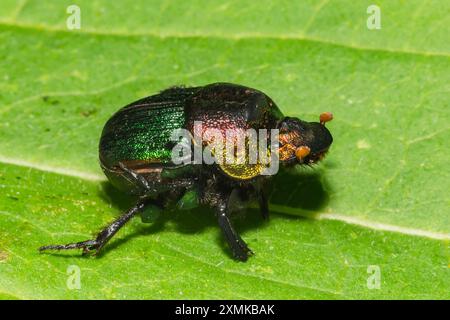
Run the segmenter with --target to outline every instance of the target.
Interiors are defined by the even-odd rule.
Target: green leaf
[[[448,140],[450,74],[449,3],[442,1],[426,7],[422,1],[380,1],[382,29],[369,31],[366,26],[368,1],[297,2],[247,1],[212,2],[194,1],[76,1],[81,9],[81,30],[66,30],[67,7],[72,1],[3,1],[0,16],[0,262],[0,299],[71,298],[152,298],[156,299],[309,298],[355,298],[449,299],[450,186]],[[263,90],[275,100],[285,114],[312,121],[323,111],[332,111],[336,119],[329,125],[335,140],[328,156],[319,166],[278,175],[271,196],[272,219],[263,223],[257,210],[249,209],[236,216],[234,224],[256,254],[246,263],[233,262],[211,212],[202,210],[168,212],[150,226],[136,219],[121,230],[98,258],[84,258],[77,253],[39,254],[36,248],[45,244],[85,240],[134,203],[107,184],[98,165],[97,143],[104,122],[121,106],[175,84],[200,85],[219,81],[236,82]],[[80,290],[70,290],[71,265],[80,271]],[[370,286],[379,269],[380,289]]]

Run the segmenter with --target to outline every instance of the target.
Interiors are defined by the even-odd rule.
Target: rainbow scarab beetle
[[[219,224],[235,258],[244,262],[253,253],[235,230],[230,220],[230,203],[233,195],[237,195],[242,199],[257,198],[262,216],[268,218],[268,204],[264,186],[271,176],[261,173],[267,166],[260,163],[229,164],[225,162],[203,163],[174,163],[173,151],[176,144],[173,139],[173,131],[182,128],[194,135],[195,123],[201,122],[203,130],[215,129],[220,132],[231,131],[241,132],[250,129],[278,129],[278,143],[275,149],[271,143],[268,147],[269,153],[277,155],[276,160],[283,166],[306,165],[314,163],[322,159],[332,143],[332,136],[324,124],[332,119],[331,113],[321,113],[319,122],[306,122],[296,118],[284,116],[273,101],[261,91],[240,85],[225,83],[216,83],[199,87],[173,87],[152,96],[141,99],[122,108],[107,121],[102,133],[99,146],[99,154],[101,167],[111,183],[123,192],[139,196],[136,204],[100,232],[94,239],[63,245],[50,245],[41,247],[39,251],[50,250],[83,249],[83,253],[97,254],[122,226],[148,206],[155,206],[164,209],[171,205],[185,201],[208,205],[214,209]],[[206,148],[211,144],[211,140],[206,139],[201,141],[201,148]],[[269,137],[263,144],[269,145]]]

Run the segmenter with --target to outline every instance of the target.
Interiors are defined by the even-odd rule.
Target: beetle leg
[[[217,211],[218,222],[232,251],[234,258],[242,261],[246,261],[250,255],[254,254],[248,247],[244,240],[240,236],[235,230],[229,218],[229,213],[228,198],[226,201],[222,201],[218,204],[216,209]]]
[[[124,163],[120,162],[118,164],[121,169],[127,174],[135,181],[139,184],[142,189],[146,191],[150,191],[151,189],[151,187],[149,183],[145,178],[145,177],[140,174],[139,174],[127,167]]]
[[[264,181],[259,181],[255,184],[255,188],[256,196],[259,206],[260,212],[263,218],[263,219],[267,220],[269,217],[269,209],[266,184]]]
[[[158,192],[155,188],[155,184],[150,182],[142,175],[136,172],[129,168],[123,163],[119,162],[119,166],[130,179],[137,183],[142,190],[143,194],[147,194],[149,192]],[[170,189],[183,188],[188,188],[195,184],[191,177],[184,179],[180,179],[166,180],[162,183],[170,187]]]
[[[149,199],[143,198],[137,202],[137,204],[130,209],[115,220],[100,232],[95,239],[92,239],[80,242],[67,244],[63,245],[49,245],[40,247],[38,251],[53,250],[60,250],[79,249],[83,249],[83,255],[94,251],[93,255],[97,255],[104,245],[117,233],[119,229],[127,223],[131,218],[144,209],[147,204],[149,203]]]
[[[258,200],[260,211],[262,215],[263,219],[267,219],[266,220],[270,217],[269,216],[268,200],[266,194],[261,188],[258,193]]]

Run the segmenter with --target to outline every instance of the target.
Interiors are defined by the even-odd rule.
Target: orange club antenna
[[[319,118],[320,120],[320,124],[325,125],[325,123],[331,121],[333,118],[333,114],[330,112],[324,112],[322,113],[321,113]]]

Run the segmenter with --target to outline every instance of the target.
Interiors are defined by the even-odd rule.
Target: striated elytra
[[[199,87],[173,87],[125,106],[112,116],[104,126],[99,145],[100,164],[106,176],[113,185],[124,192],[139,196],[136,204],[100,232],[94,239],[70,244],[42,246],[40,250],[61,250],[82,248],[83,252],[97,254],[122,226],[134,216],[150,207],[162,210],[176,204],[179,209],[192,208],[192,204],[203,204],[213,208],[220,226],[235,259],[246,261],[252,252],[235,230],[230,219],[230,203],[236,194],[242,200],[257,199],[263,217],[268,218],[268,206],[265,185],[277,171],[266,171],[277,161],[281,166],[308,165],[321,160],[332,144],[332,136],[324,124],[332,119],[332,113],[321,113],[319,122],[306,122],[294,117],[285,117],[273,101],[263,92],[244,86],[227,83],[216,83]],[[202,156],[210,154],[215,162],[194,159],[198,153]],[[257,140],[251,139],[247,132],[259,133],[266,129],[267,135],[257,136]],[[243,142],[244,152],[238,151],[237,141]],[[229,141],[237,144],[230,149],[225,148]],[[257,141],[257,149],[249,147],[252,142]],[[263,153],[269,160],[265,162],[259,157]],[[217,145],[218,137],[222,137],[224,143]],[[181,139],[181,131],[190,134]],[[251,152],[256,150],[259,155],[252,157]],[[233,155],[231,162],[226,156]],[[244,156],[237,161],[239,154]],[[227,141],[228,133],[232,139]]]

